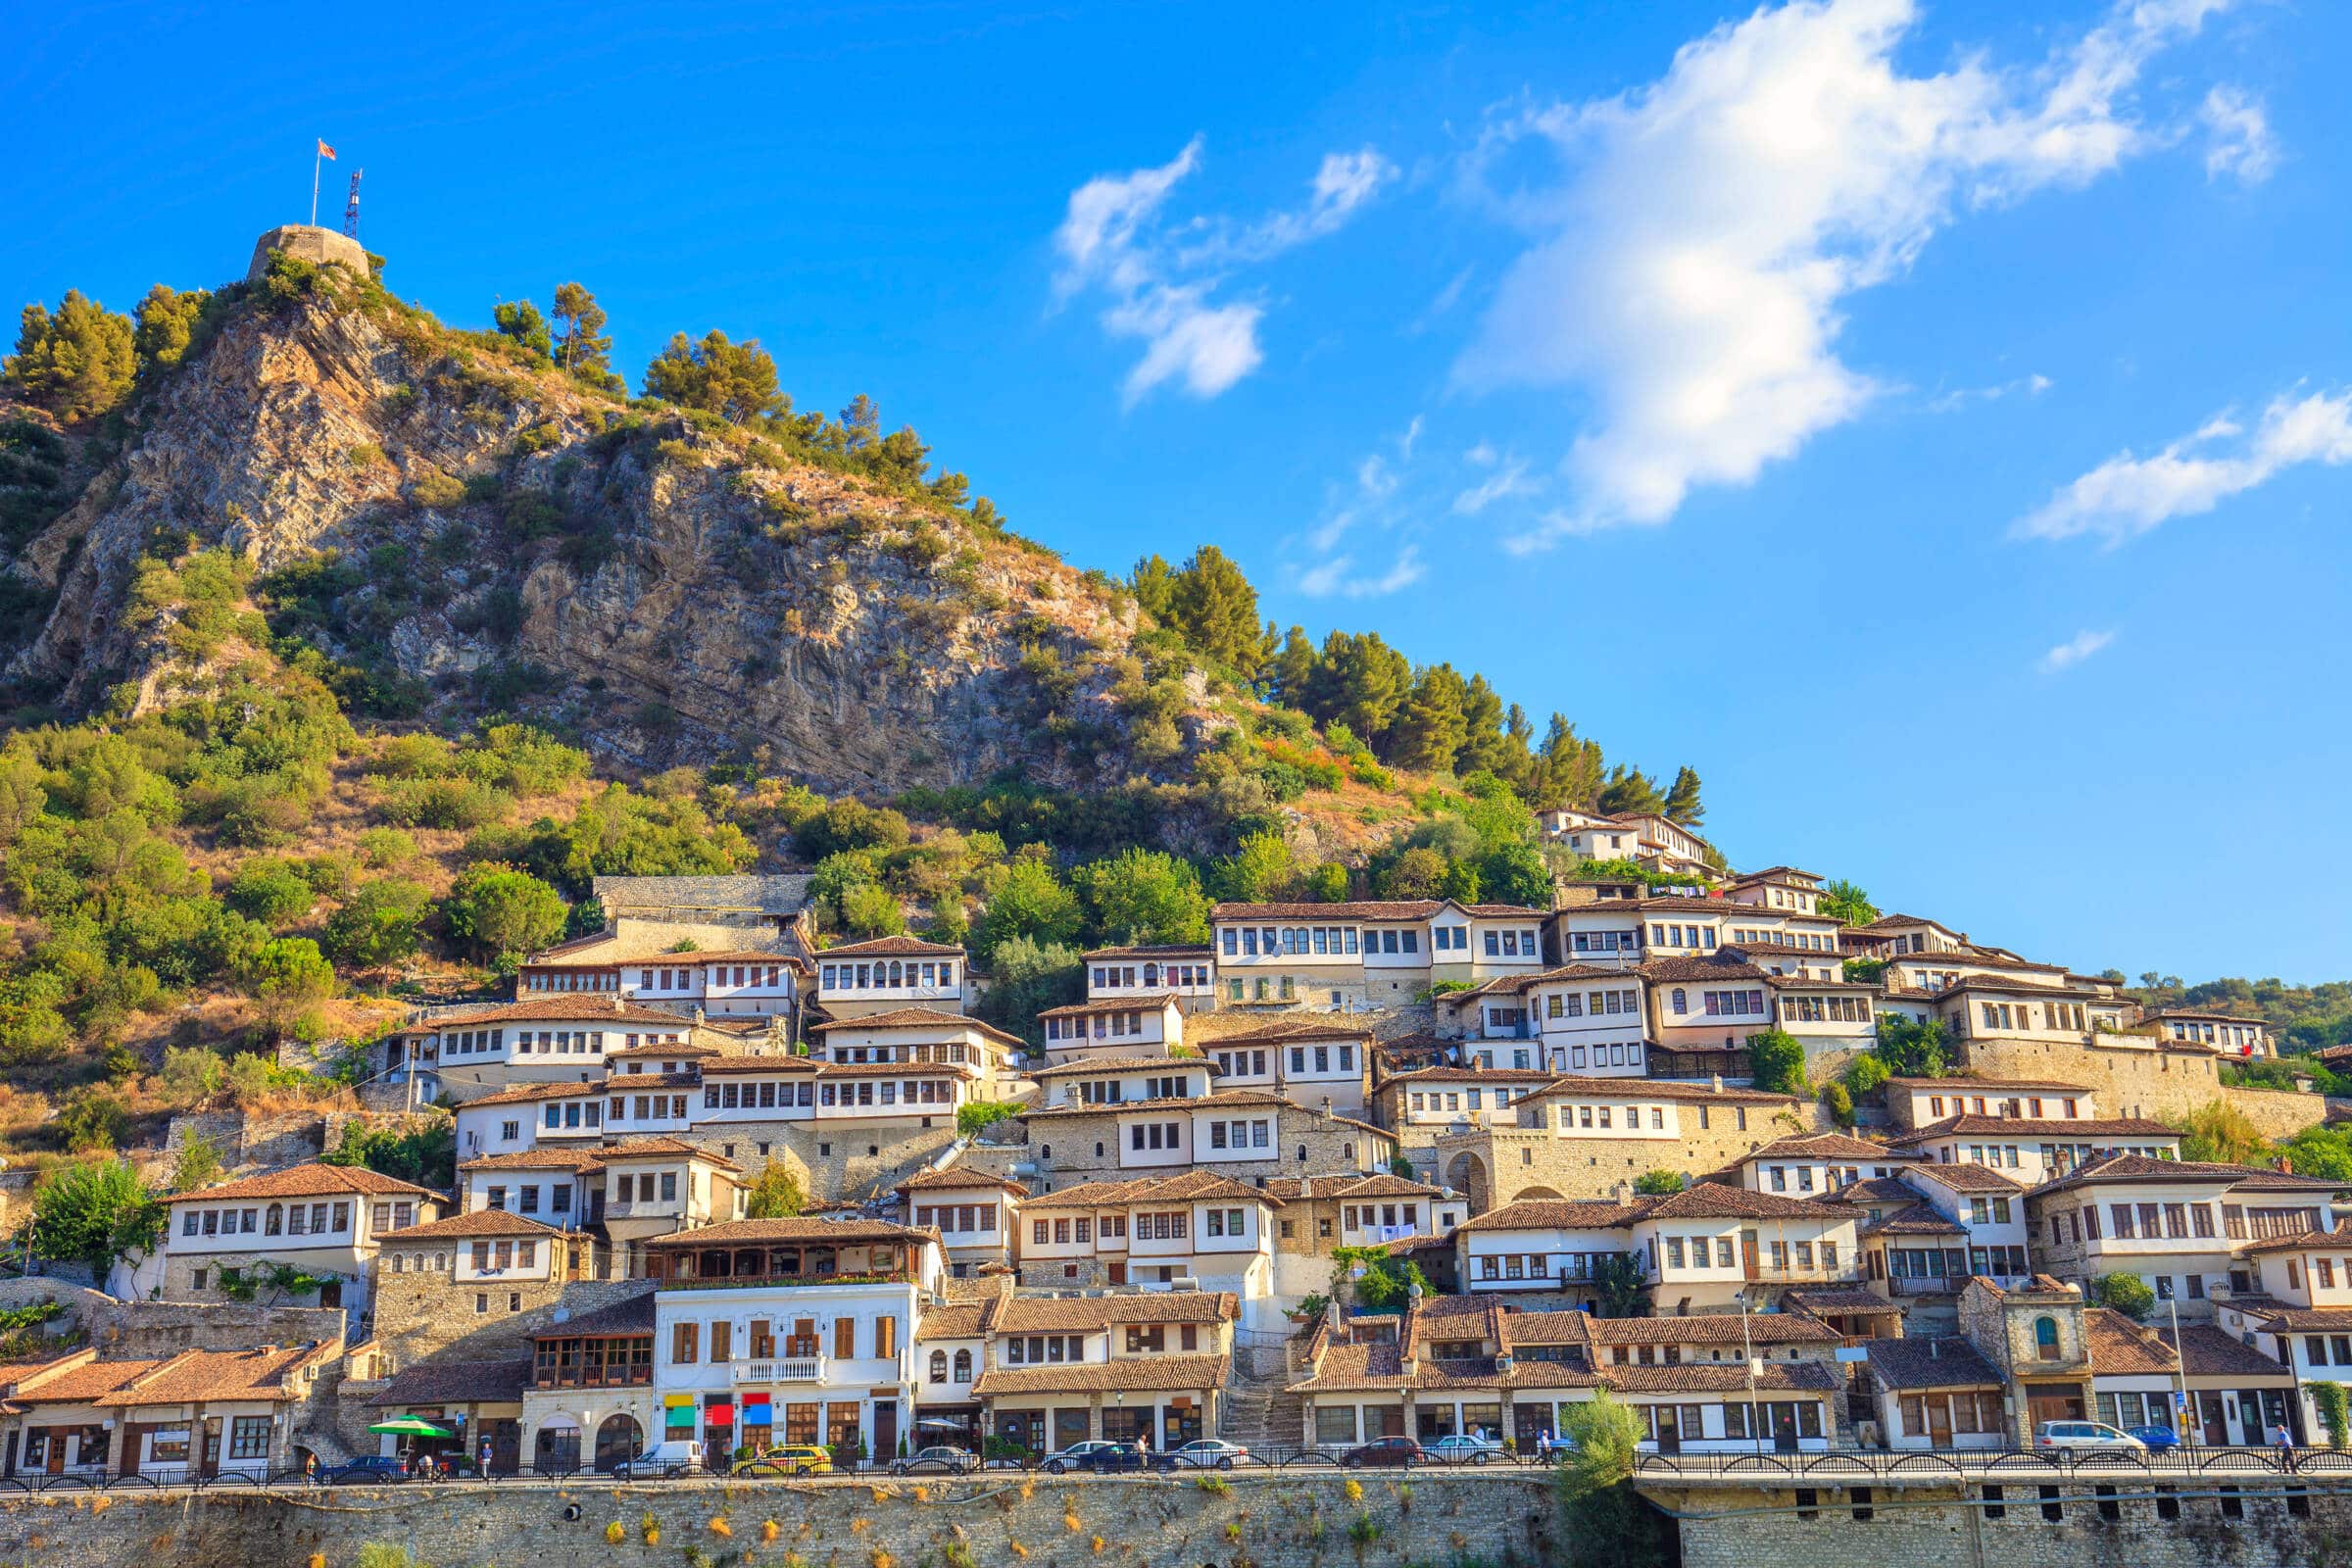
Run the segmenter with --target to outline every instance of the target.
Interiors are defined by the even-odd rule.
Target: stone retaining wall
[[[804,1563],[812,1568],[1191,1568],[1248,1562],[1257,1568],[1376,1568],[1475,1562],[1496,1568],[1559,1560],[1548,1478],[1537,1473],[1415,1473],[1409,1478],[1365,1478],[1352,1498],[1342,1477],[1234,1474],[1230,1479],[992,1478],[980,1483],[786,1483],[386,1488],[313,1494],[241,1494],[0,1496],[0,1561],[55,1568],[114,1568],[122,1563],[171,1563],[175,1568],[350,1568],[368,1543],[398,1544],[436,1568],[577,1568],[583,1563],[671,1568],[679,1562]]]

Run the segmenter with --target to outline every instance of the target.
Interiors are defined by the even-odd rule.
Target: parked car
[[[1184,1465],[1229,1470],[1238,1462],[1247,1462],[1250,1458],[1249,1450],[1244,1446],[1219,1439],[1201,1439],[1188,1443],[1159,1456],[1157,1463],[1162,1468],[1173,1468]]]
[[[2037,1429],[2034,1446],[2038,1448],[2081,1453],[2144,1453],[2148,1446],[2138,1439],[2114,1427],[2096,1421],[2062,1420],[2046,1421]]]
[[[2151,1451],[2160,1451],[2179,1447],[2181,1443],[2180,1436],[2170,1428],[2156,1425],[2147,1425],[2128,1429],[2129,1435],[2138,1440]]]
[[[403,1456],[370,1455],[359,1458],[339,1466],[322,1469],[318,1476],[321,1484],[338,1485],[377,1485],[401,1483],[412,1479]]]
[[[1431,1463],[1486,1465],[1504,1451],[1498,1440],[1464,1434],[1443,1436],[1423,1447],[1423,1456]]]
[[[1390,1467],[1406,1467],[1423,1462],[1425,1455],[1419,1445],[1411,1438],[1399,1436],[1375,1439],[1348,1450],[1342,1461],[1348,1468]]]
[[[935,1445],[916,1450],[907,1457],[894,1462],[891,1468],[894,1475],[935,1473],[964,1475],[978,1466],[977,1457],[966,1449]]]
[[[1041,1462],[1041,1468],[1050,1474],[1058,1475],[1074,1470],[1090,1470],[1102,1467],[1102,1461],[1116,1461],[1117,1451],[1125,1446],[1106,1440],[1088,1440],[1047,1454]]]
[[[833,1469],[830,1453],[823,1447],[811,1445],[797,1445],[779,1447],[762,1454],[737,1462],[731,1469],[731,1474],[741,1476],[772,1476],[783,1477],[831,1474]]]
[[[617,1479],[674,1478],[705,1469],[706,1451],[703,1442],[693,1440],[669,1440],[648,1448],[631,1458],[615,1464],[611,1473]]]
[[[1139,1440],[1103,1442],[1094,1445],[1087,1457],[1086,1469],[1095,1473],[1114,1473],[1145,1470],[1152,1464],[1153,1455]]]

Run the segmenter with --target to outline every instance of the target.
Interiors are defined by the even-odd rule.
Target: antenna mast
[[[360,190],[364,170],[357,170],[351,177],[343,226],[343,234],[356,240],[359,234],[360,215]]]

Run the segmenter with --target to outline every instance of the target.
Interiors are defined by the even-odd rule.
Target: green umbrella
[[[433,1438],[453,1438],[455,1434],[416,1417],[400,1417],[371,1425],[367,1430],[373,1434]]]

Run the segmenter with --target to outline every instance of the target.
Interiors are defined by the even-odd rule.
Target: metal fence
[[[2008,1479],[2029,1482],[2093,1474],[2103,1476],[2233,1476],[2309,1475],[2352,1478],[2352,1452],[2319,1449],[2183,1446],[2159,1449],[2101,1448],[2077,1450],[2022,1447],[1953,1450],[1834,1450],[1818,1453],[1643,1453],[1636,1460],[1636,1477],[1650,1479],[1797,1478],[1827,1482],[1945,1476],[1994,1482]]]

